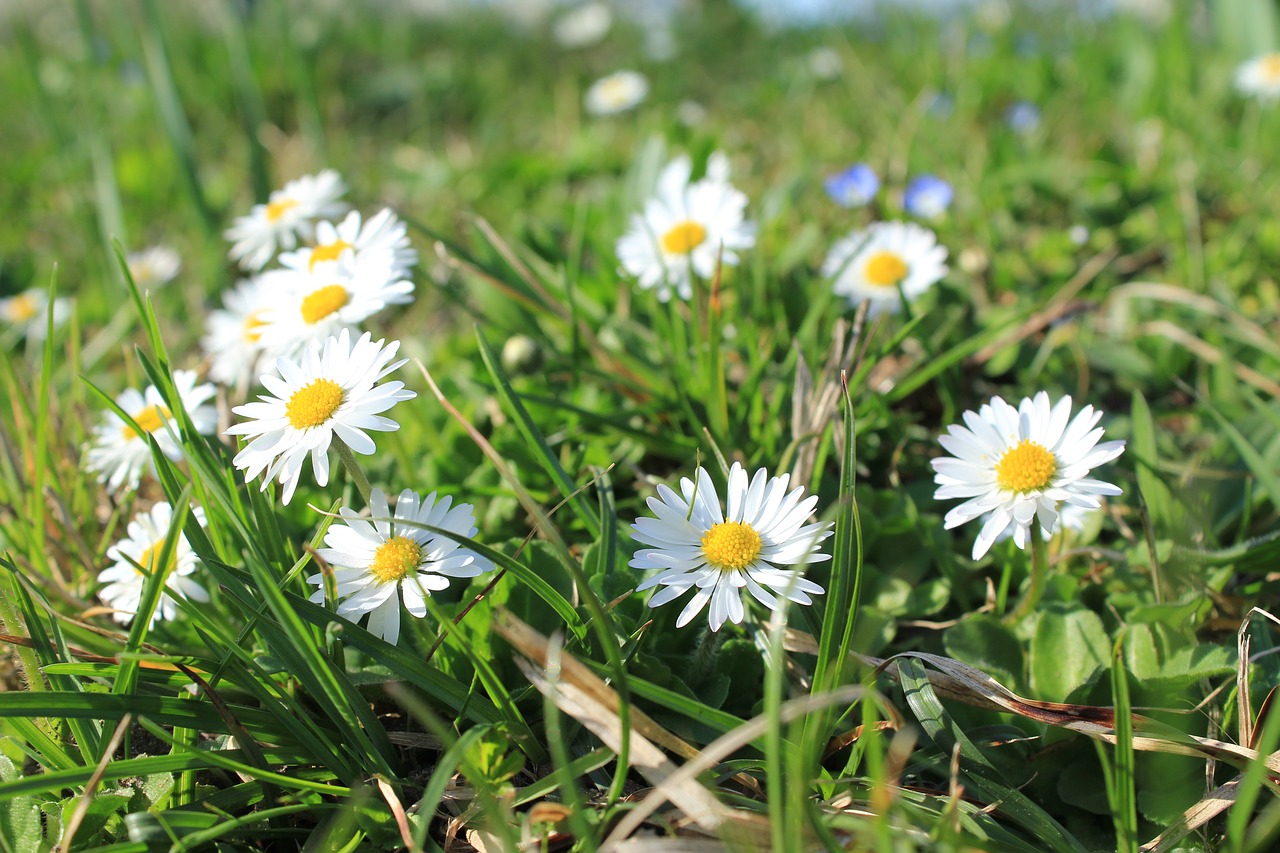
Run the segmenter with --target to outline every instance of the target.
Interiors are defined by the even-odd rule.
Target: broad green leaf
[[[1031,645],[1030,664],[1031,685],[1036,698],[1052,701],[1066,701],[1075,690],[1087,684],[1109,664],[1109,641],[1101,619],[1090,610],[1055,608],[1044,611],[1038,618]]]
[[[1001,682],[1017,684],[1022,683],[1025,677],[1025,659],[1021,641],[1010,627],[996,617],[986,614],[973,614],[959,621],[943,635],[944,646],[948,655],[987,672]]]

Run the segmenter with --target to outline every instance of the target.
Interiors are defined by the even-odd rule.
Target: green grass
[[[1266,700],[1280,676],[1274,623],[1247,623],[1252,661],[1238,668],[1236,634],[1254,606],[1275,613],[1280,405],[1280,176],[1272,162],[1280,112],[1232,92],[1235,65],[1275,43],[1275,8],[1261,1],[1215,4],[1212,41],[1199,18],[1177,9],[1163,26],[1030,12],[933,22],[891,14],[872,26],[769,32],[719,1],[681,12],[673,61],[646,58],[640,28],[620,20],[602,45],[571,51],[485,11],[428,19],[400,6],[316,8],[286,0],[185,9],[142,1],[11,10],[0,33],[5,155],[0,162],[0,297],[40,286],[74,299],[74,316],[43,344],[6,324],[0,335],[0,850],[468,849],[460,843],[611,848],[638,822],[660,834],[703,835],[728,850],[1267,850],[1280,826],[1274,751],[1279,730]],[[81,464],[94,427],[123,388],[155,384],[179,419],[173,370],[202,368],[203,320],[238,278],[221,231],[286,180],[327,168],[341,172],[356,210],[396,209],[420,253],[415,299],[368,321],[413,360],[394,375],[419,395],[389,412],[401,425],[359,462],[374,487],[442,493],[475,505],[478,533],[466,543],[499,569],[431,597],[426,619],[405,618],[398,646],[310,600],[317,553],[339,507],[365,508],[356,480],[337,463],[324,489],[307,473],[289,506],[233,468],[234,440],[184,429],[182,464],[160,454],[137,491],[110,497]],[[741,626],[674,625],[684,601],[649,609],[630,529],[651,495],[704,465],[719,482],[732,462],[794,476],[836,532],[807,574],[827,595],[775,617],[756,607]],[[973,562],[974,524],[946,532],[931,469],[941,431],[997,394],[1013,402],[1041,390],[1101,409],[1108,438],[1127,439],[1126,453],[1096,475],[1125,490],[1082,530],[1025,553],[1006,541]],[[757,245],[687,302],[663,305],[620,273],[614,246],[666,162],[684,152],[700,165],[725,150],[759,229]],[[935,229],[951,272],[904,315],[861,326],[819,271],[833,241],[877,219],[900,219],[905,181],[927,171],[953,182],[957,201]],[[211,603],[180,602],[180,618],[121,626],[100,608],[97,577],[134,514],[160,500],[203,507],[207,527],[178,511]],[[584,114],[580,95],[596,77],[625,66],[645,72],[652,91],[636,111],[605,119]],[[858,160],[872,164],[885,186],[868,209],[843,210],[824,195],[821,178]],[[159,241],[184,259],[178,281],[144,295],[129,278],[121,254]],[[1041,108],[1041,126],[1025,136],[1005,126],[1005,109],[1023,99]],[[807,58],[819,46],[841,56],[842,74],[819,80]],[[161,572],[145,582],[141,613],[160,603]],[[707,109],[700,124],[676,117],[686,99]],[[224,388],[217,403],[226,422],[240,399]]]

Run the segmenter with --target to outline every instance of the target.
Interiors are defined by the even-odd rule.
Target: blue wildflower
[[[824,180],[824,186],[827,193],[837,204],[847,208],[861,207],[869,203],[879,191],[880,181],[871,167],[863,163],[858,163],[841,172],[827,176]]]
[[[922,174],[910,181],[904,192],[904,207],[909,214],[926,219],[937,218],[946,212],[952,202],[954,194],[952,186],[946,181],[933,174]]]
[[[1008,126],[1015,132],[1021,134],[1031,134],[1039,127],[1041,116],[1039,109],[1032,103],[1025,101],[1014,102],[1006,111],[1005,120]]]

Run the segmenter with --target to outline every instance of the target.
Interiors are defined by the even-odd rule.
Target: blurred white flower
[[[622,70],[598,79],[587,91],[584,97],[584,107],[589,114],[599,116],[613,115],[632,109],[643,101],[649,90],[648,79],[636,71]]]
[[[683,300],[692,298],[692,274],[708,281],[715,275],[717,261],[733,267],[740,261],[737,252],[755,245],[755,223],[743,220],[747,197],[728,182],[729,165],[724,153],[716,152],[708,160],[706,177],[690,184],[692,165],[688,157],[682,155],[667,166],[660,177],[656,194],[647,201],[643,213],[632,214],[630,227],[618,242],[616,251],[625,272],[636,278],[641,289],[655,289],[659,301],[668,301],[673,291]]]
[[[0,298],[0,319],[7,325],[17,330],[31,340],[43,340],[45,336],[49,317],[49,300],[47,291],[39,288],[32,288],[12,297]],[[52,311],[53,324],[55,328],[61,326],[70,317],[70,299],[60,297],[54,300]]]
[[[139,252],[129,254],[126,259],[130,274],[138,288],[143,291],[159,288],[173,280],[181,269],[181,257],[174,249],[161,245],[156,245]]]
[[[847,299],[852,309],[864,301],[870,302],[868,317],[875,317],[882,313],[896,314],[901,311],[903,297],[912,302],[947,273],[947,249],[937,244],[933,231],[913,223],[881,222],[852,232],[833,246],[823,266],[823,275],[832,279],[834,292]]]
[[[299,239],[310,240],[314,234],[314,221],[321,218],[332,219],[343,214],[348,206],[340,200],[347,190],[337,171],[325,170],[316,175],[308,175],[287,183],[284,188],[271,193],[268,203],[254,205],[249,214],[238,218],[223,235],[234,244],[228,255],[245,269],[258,270],[269,264],[278,249],[294,249]]]
[[[126,537],[107,550],[107,558],[115,562],[98,574],[98,582],[105,584],[98,592],[99,598],[114,610],[111,617],[120,623],[129,624],[137,613],[143,589],[148,576],[138,569],[139,565],[149,573],[161,572],[166,574],[165,586],[150,622],[152,627],[161,619],[171,621],[179,615],[175,596],[202,603],[211,600],[207,590],[190,577],[200,564],[187,539],[180,531],[173,546],[170,565],[160,565],[159,561],[165,548],[174,512],[168,502],[160,502],[149,511],[138,513],[128,524]],[[192,510],[192,515],[203,528],[206,524],[203,508],[197,507]]]
[[[232,387],[241,386],[261,372],[265,348],[262,339],[265,312],[282,291],[291,286],[292,273],[282,270],[271,270],[247,280],[243,280],[224,296],[223,307],[210,313],[207,322],[207,332],[200,343],[211,362],[209,377],[217,382]]]
[[[1235,79],[1236,89],[1242,94],[1252,96],[1264,101],[1272,101],[1280,97],[1280,53],[1268,53],[1254,58],[1241,64],[1236,70]]]
[[[817,80],[828,81],[838,78],[843,72],[843,60],[837,51],[829,47],[819,47],[811,50],[807,57],[808,69]]]
[[[411,246],[406,226],[390,209],[384,209],[374,216],[364,221],[358,211],[351,211],[337,226],[327,220],[316,223],[315,238],[317,244],[281,254],[280,261],[284,267],[306,273],[313,273],[327,265],[335,265],[341,260],[346,260],[348,268],[355,271],[372,270],[383,272],[394,278],[403,278],[417,262],[417,253]]]
[[[608,33],[612,24],[612,14],[607,4],[603,2],[586,2],[567,11],[556,20],[553,29],[553,38],[564,49],[576,49],[592,46],[603,40]]]

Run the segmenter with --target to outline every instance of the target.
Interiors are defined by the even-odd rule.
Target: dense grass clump
[[[983,6],[930,17],[895,9],[823,27],[774,29],[727,2],[425,9],[418,3],[316,6],[284,0],[180,6],[141,1],[6,8],[0,30],[5,152],[0,171],[0,382],[0,850],[1232,850],[1270,850],[1280,832],[1280,728],[1274,721],[1280,437],[1280,178],[1270,144],[1280,121],[1275,8],[1261,0],[1141,11]]]

